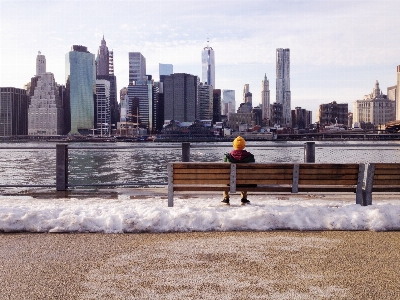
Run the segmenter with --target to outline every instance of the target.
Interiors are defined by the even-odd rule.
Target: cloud
[[[129,25],[125,23],[120,25],[120,29],[125,30],[129,30]]]

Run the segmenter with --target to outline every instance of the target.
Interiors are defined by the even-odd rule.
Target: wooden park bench
[[[400,192],[400,163],[372,163],[368,165],[365,187],[363,193],[363,200],[366,205],[372,205],[372,193],[379,193]]]
[[[363,205],[363,184],[365,165],[361,164],[291,163],[250,163],[236,164],[232,163],[192,162],[175,162],[168,164],[168,206],[173,207],[174,192],[191,191],[229,191],[234,194],[237,190],[243,188],[250,192],[281,192],[285,193],[316,192],[328,193],[337,192],[351,192],[356,194],[356,203]]]

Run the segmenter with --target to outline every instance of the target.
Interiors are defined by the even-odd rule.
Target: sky
[[[311,110],[314,118],[320,104],[335,101],[348,104],[351,112],[353,102],[372,92],[377,79],[384,94],[390,86],[396,85],[396,68],[400,63],[400,40],[398,36],[400,0],[292,0],[200,0],[160,0],[134,1],[50,0],[44,1],[0,0],[0,64],[1,68],[0,87],[22,87],[36,74],[35,64],[38,51],[46,56],[47,71],[54,73],[57,83],[65,85],[65,56],[71,49],[72,45],[85,45],[91,53],[97,53],[103,35],[110,50],[114,50],[114,65],[118,91],[128,85],[128,52],[141,52],[146,59],[147,73],[159,80],[158,63],[173,64],[175,73],[187,73],[201,77],[201,52],[208,42],[215,52],[216,89],[235,89],[237,107],[242,101],[243,84],[249,84],[253,97],[253,107],[261,102],[261,84],[265,74],[269,80],[271,103],[275,102],[276,48],[290,48],[292,109],[299,107]]]
[[[214,231],[231,231],[306,230],[358,230],[381,231],[400,230],[400,200],[393,199],[393,195],[380,196],[378,200],[373,200],[373,205],[363,207],[355,203],[355,195],[336,195],[335,197],[323,195],[314,195],[298,196],[249,194],[250,205],[240,206],[239,195],[231,195],[231,205],[227,206],[220,203],[222,195],[196,195],[192,197],[183,195],[174,197],[174,207],[168,207],[166,196],[132,195],[121,193],[117,198],[109,199],[105,196],[88,198],[66,198],[48,199],[44,197],[16,196],[0,196],[0,232],[87,232],[110,233],[167,232]]]

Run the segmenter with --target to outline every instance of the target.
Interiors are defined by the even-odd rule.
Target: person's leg
[[[223,191],[223,200],[220,202],[227,204],[229,204],[229,191]]]
[[[241,194],[241,201],[242,205],[249,204],[250,202],[247,198],[247,191],[242,191]]]

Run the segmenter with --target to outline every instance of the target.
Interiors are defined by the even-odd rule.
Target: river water
[[[135,143],[69,143],[69,184],[139,183],[152,183],[167,184],[167,162],[181,161],[182,155],[182,143],[155,143],[151,142]],[[0,185],[55,185],[55,143],[43,142],[26,142],[22,143],[0,143]],[[370,142],[347,141],[321,142],[317,141],[315,145],[315,161],[321,163],[347,163],[400,162],[400,141],[382,141]],[[246,149],[254,154],[257,162],[304,162],[304,142],[294,142],[269,141],[265,142],[248,142]],[[232,150],[232,143],[192,143],[190,151],[190,161],[209,162],[221,162],[224,154]]]

